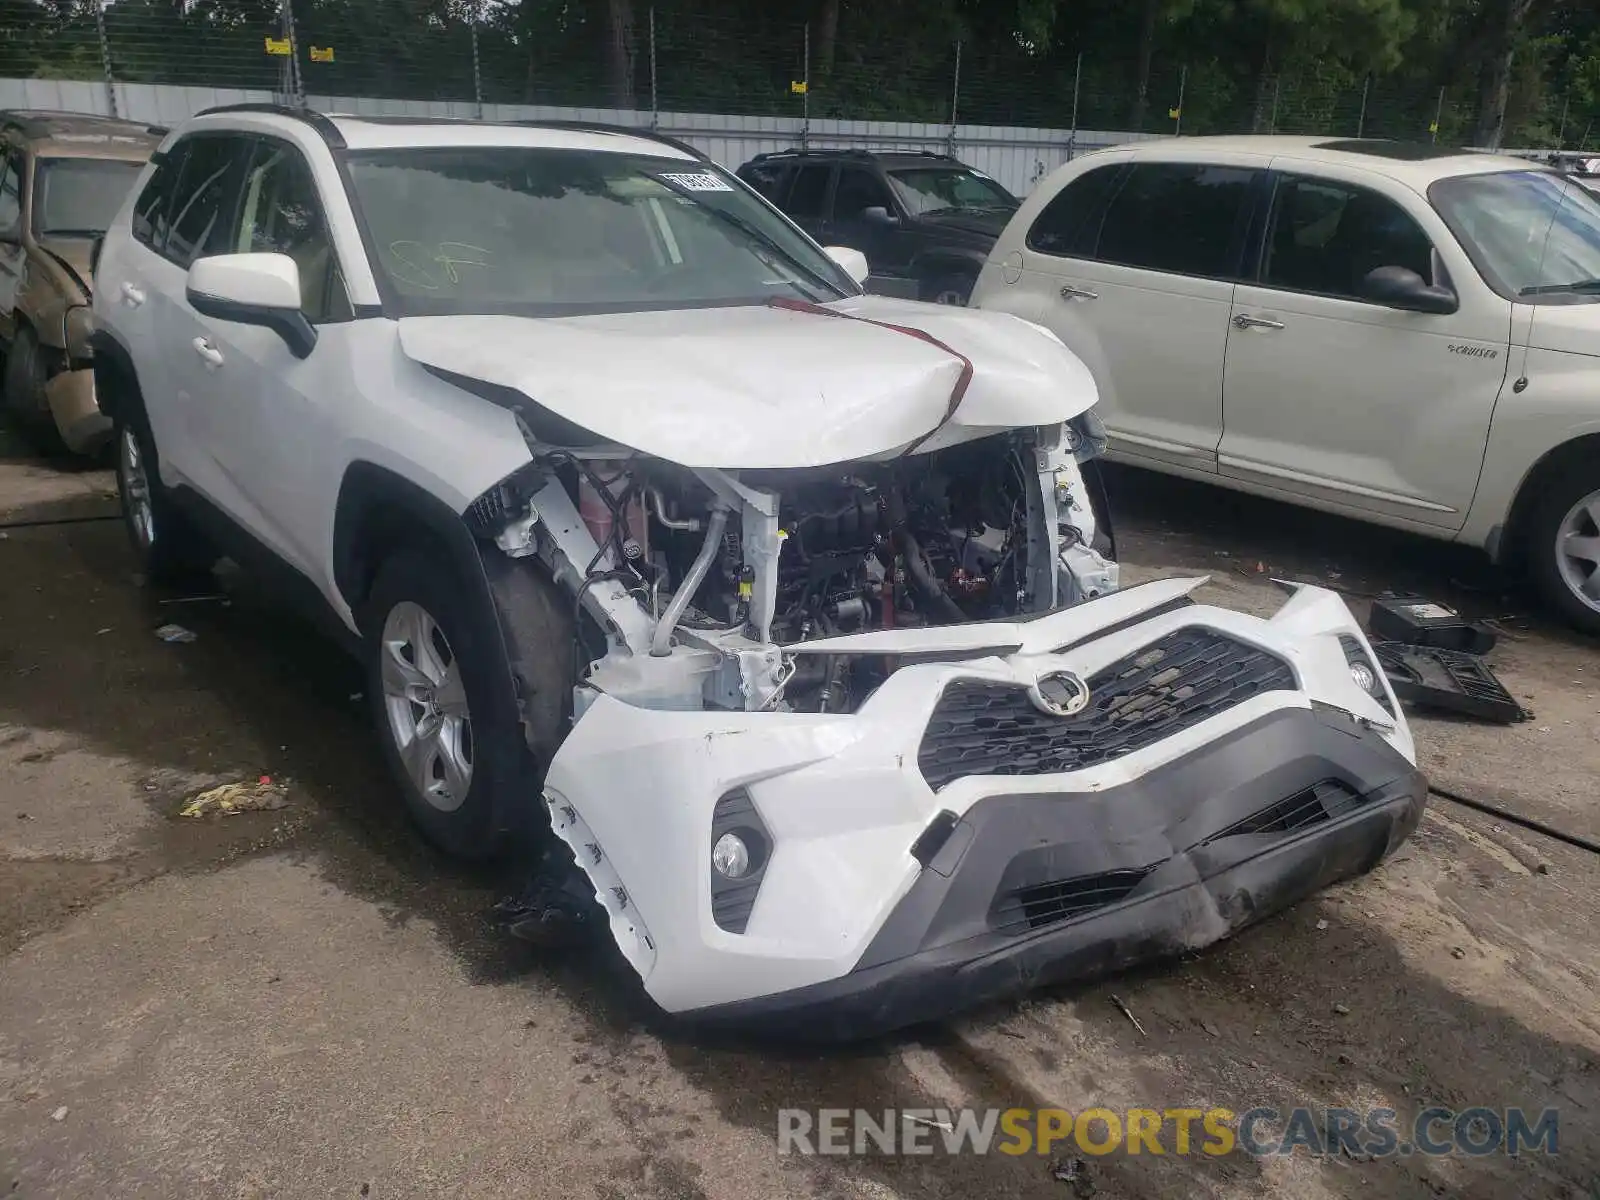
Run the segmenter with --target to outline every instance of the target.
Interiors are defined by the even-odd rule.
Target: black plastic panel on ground
[[[1101,670],[1087,681],[1091,699],[1085,711],[1066,719],[1035,709],[1024,687],[981,681],[958,681],[947,686],[928,723],[919,750],[919,766],[927,783],[936,790],[967,775],[1022,776],[1075,771],[1110,761],[1168,737],[1264,692],[1296,689],[1295,677],[1286,663],[1270,653],[1208,628],[1187,626]]]

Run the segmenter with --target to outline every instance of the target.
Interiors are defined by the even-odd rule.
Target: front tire
[[[50,455],[64,454],[67,449],[54,422],[45,394],[47,380],[46,353],[33,329],[20,324],[5,359],[4,386],[5,407],[15,424],[30,435],[40,450]]]
[[[453,857],[477,861],[497,856],[516,833],[537,835],[546,829],[540,793],[544,770],[564,728],[570,686],[530,696],[528,682],[508,664],[506,642],[476,601],[469,582],[457,577],[440,554],[417,547],[398,551],[381,566],[370,593],[364,623],[369,695],[386,762],[414,821],[429,841]],[[540,621],[539,656],[559,665],[561,682],[569,680],[574,648],[559,626]],[[508,626],[529,625],[526,594],[505,619]],[[535,601],[549,600],[544,590],[534,589]],[[561,612],[550,600],[549,612]]]
[[[1600,635],[1600,473],[1589,461],[1575,462],[1545,484],[1527,525],[1529,562],[1532,579],[1548,603],[1572,626],[1590,635]]]

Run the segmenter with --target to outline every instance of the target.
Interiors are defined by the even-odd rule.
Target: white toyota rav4
[[[1110,456],[1143,466],[1487,549],[1492,558],[1525,568],[1552,606],[1578,628],[1600,634],[1600,198],[1558,172],[1517,159],[1404,143],[1274,136],[1165,139],[1085,155],[1057,171],[1031,194],[996,244],[974,292],[973,304],[1046,324],[1086,361],[1099,385]]]
[[[1426,794],[1406,724],[1360,630],[1336,595],[1304,587],[1269,621],[1189,602],[1195,578],[1117,590],[1080,465],[1100,448],[1089,372],[1053,335],[1016,317],[862,296],[858,254],[822,250],[736,178],[676,142],[626,130],[362,119],[251,107],[203,114],[167,137],[103,244],[96,280],[96,381],[116,420],[119,476],[132,543],[152,578],[205,567],[222,552],[277,579],[364,659],[388,760],[415,820],[447,850],[481,856],[514,835],[559,835],[567,871],[661,1007],[729,1021],[811,1013],[810,1029],[864,1033],[1042,982],[1202,945],[1337,878],[1372,867],[1416,826]]]

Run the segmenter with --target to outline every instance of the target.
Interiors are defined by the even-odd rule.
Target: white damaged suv
[[[684,145],[630,130],[337,118],[279,108],[202,113],[166,139],[103,244],[96,287],[96,381],[117,422],[118,474],[134,548],[153,579],[205,568],[222,552],[262,571],[363,657],[388,759],[413,817],[438,845],[469,857],[552,828],[646,992],[668,1012],[735,1020],[811,1014],[810,1029],[855,1033],[884,1028],[1045,981],[1198,947],[1383,857],[1415,828],[1426,795],[1407,725],[1352,616],[1334,594],[1303,587],[1269,621],[1190,602],[1197,578],[1118,589],[1081,467],[1101,446],[1090,373],[1055,337],[1017,317],[862,296],[859,254],[821,250],[752,190]]]

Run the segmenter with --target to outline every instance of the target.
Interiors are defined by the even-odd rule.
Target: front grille
[[[1261,810],[1206,839],[1206,845],[1233,836],[1252,834],[1283,834],[1295,832],[1325,822],[1360,796],[1353,789],[1338,780],[1324,780]]]
[[[1023,687],[976,680],[954,682],[945,688],[924,732],[919,751],[919,768],[932,789],[971,775],[1023,776],[1072,771],[1098,765],[1162,740],[1266,691],[1295,689],[1294,675],[1287,664],[1272,654],[1210,629],[1187,626],[1107,667],[1089,679],[1090,703],[1081,713],[1064,719],[1035,709]]]
[[[1016,933],[1051,925],[1100,909],[1126,899],[1154,867],[1113,870],[1096,874],[1024,887],[1005,892],[997,898],[991,919],[992,926],[1001,932]]]

